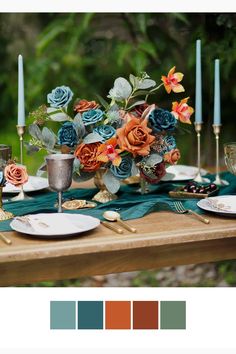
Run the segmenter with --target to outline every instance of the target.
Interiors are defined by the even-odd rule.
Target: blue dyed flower
[[[56,108],[60,108],[67,107],[69,103],[72,99],[73,95],[73,93],[69,87],[65,86],[61,86],[52,90],[52,92],[47,95],[47,101],[50,105],[51,107]]]
[[[164,144],[166,148],[166,149],[165,153],[166,152],[170,151],[176,148],[177,147],[175,138],[174,137],[170,135],[171,136],[165,136],[164,139]]]
[[[102,120],[104,113],[104,112],[99,109],[93,109],[83,113],[82,116],[82,120],[85,126],[94,124]]]
[[[94,130],[94,132],[97,132],[103,139],[103,141],[105,141],[109,139],[116,134],[116,130],[111,126],[107,125],[103,125],[96,127]]]
[[[155,108],[151,113],[149,116],[149,125],[152,129],[154,133],[165,131],[172,131],[175,129],[177,122],[176,118],[168,111],[160,108]]]
[[[123,157],[121,162],[119,166],[114,166],[113,164],[110,168],[111,171],[114,176],[119,179],[124,179],[130,177],[131,175],[132,161],[133,161],[131,157],[130,156],[126,156],[124,157]]]
[[[59,130],[58,133],[58,144],[61,145],[65,145],[69,147],[72,147],[76,145],[78,139],[77,132],[73,123],[71,122],[65,122]]]

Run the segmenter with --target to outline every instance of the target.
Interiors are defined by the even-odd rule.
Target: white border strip
[[[143,1],[137,0],[88,0],[84,1],[80,0],[42,0],[38,1],[26,0],[10,0],[6,1],[2,0],[0,6],[0,12],[77,12],[236,12],[236,3],[231,0],[226,0],[222,1],[216,0],[200,0],[196,1],[186,0],[167,0],[163,1],[159,0],[147,0]]]

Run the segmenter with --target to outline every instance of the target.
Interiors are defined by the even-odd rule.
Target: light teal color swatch
[[[76,302],[74,301],[51,301],[50,304],[50,329],[56,330],[57,329],[76,329]]]

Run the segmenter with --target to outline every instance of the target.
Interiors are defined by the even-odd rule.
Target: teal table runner
[[[102,220],[103,219],[102,215],[105,210],[115,210],[119,212],[124,220],[140,218],[151,212],[165,210],[175,211],[174,204],[173,206],[174,199],[169,197],[168,192],[182,183],[171,183],[165,182],[150,186],[150,193],[141,196],[137,186],[122,186],[118,194],[118,199],[105,204],[98,203],[97,207],[92,209],[72,210],[64,211],[66,212],[90,215],[98,218]],[[11,212],[16,216],[35,213],[44,213],[56,212],[57,210],[54,206],[57,199],[57,194],[53,192],[45,192],[35,193],[31,196],[35,197],[31,200],[13,202],[9,201],[4,204],[4,209]],[[67,191],[63,195],[63,199],[82,199],[91,200],[97,191],[97,188],[85,189],[78,188]],[[230,183],[229,186],[221,187],[218,195],[229,195],[236,194],[236,176],[226,172],[222,174],[222,178],[226,179]],[[183,199],[182,201],[185,207],[196,211],[199,213],[204,213],[197,205],[197,199]],[[0,222],[0,231],[11,231],[10,224],[11,220],[9,220]],[[206,176],[212,181],[214,180],[215,176],[210,174]],[[181,184],[186,184],[185,182]]]

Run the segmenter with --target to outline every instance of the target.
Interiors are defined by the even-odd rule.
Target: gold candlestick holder
[[[20,164],[23,165],[23,139],[25,132],[25,126],[21,126],[17,125],[17,133],[19,137],[20,143]],[[32,197],[29,197],[24,191],[23,186],[24,185],[20,186],[20,190],[19,194],[11,199],[12,201],[16,201],[27,200],[32,199]]]
[[[195,130],[197,134],[197,163],[198,171],[196,176],[194,179],[195,182],[200,183],[210,183],[210,180],[206,178],[203,177],[201,173],[201,137],[202,123],[195,123]]]
[[[219,138],[221,127],[221,125],[214,125],[213,123],[213,130],[215,135],[216,147],[216,177],[213,183],[214,183],[219,186],[225,186],[229,185],[229,182],[220,178],[220,173],[219,175],[220,170],[219,161]]]
[[[10,212],[5,211],[3,207],[2,196],[2,191],[3,187],[1,184],[0,189],[0,221],[2,221],[10,219],[14,217],[14,215]]]

